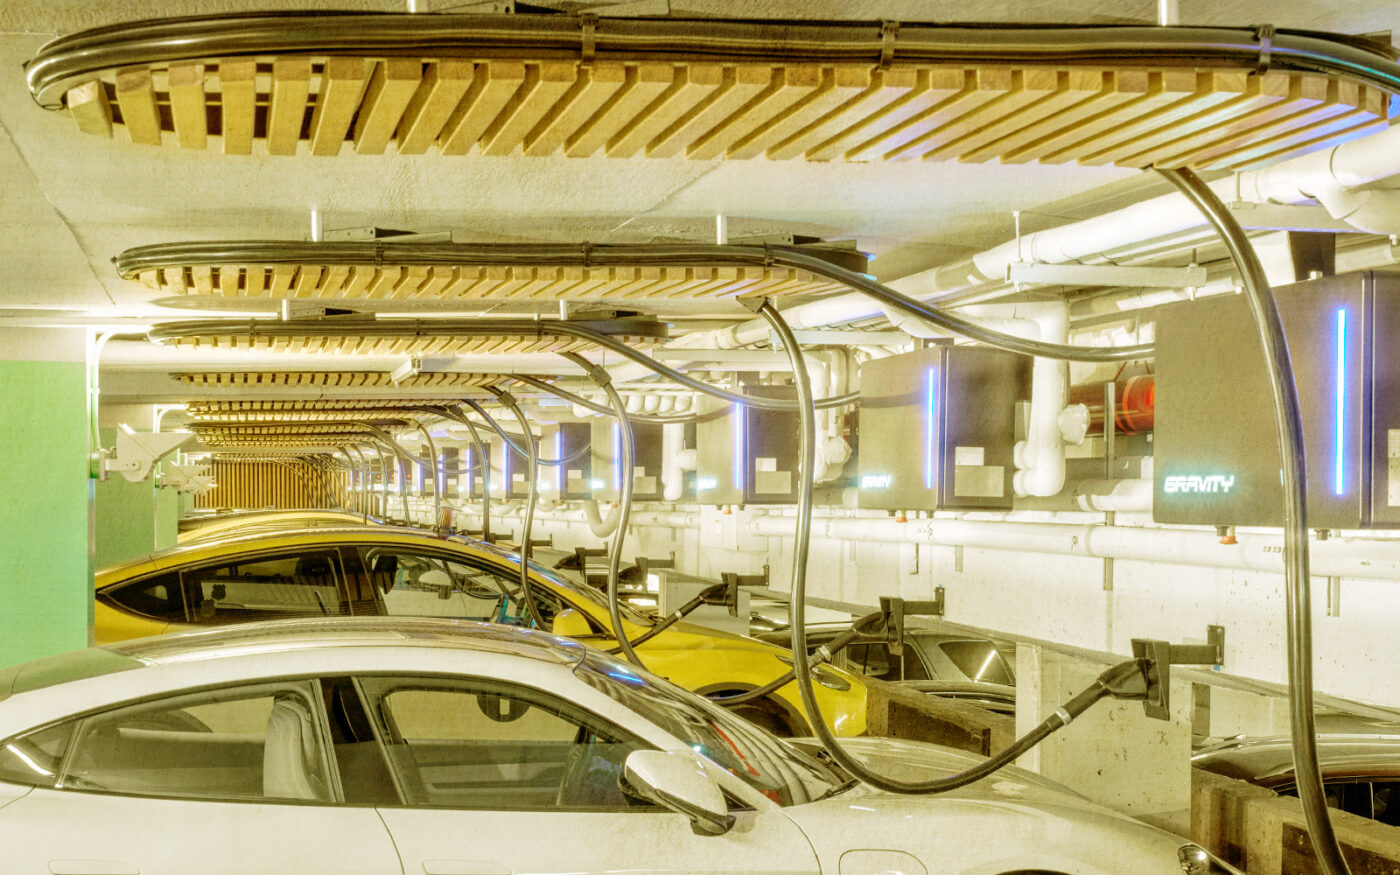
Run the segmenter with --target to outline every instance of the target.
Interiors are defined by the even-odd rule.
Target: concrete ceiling
[[[452,232],[458,241],[643,242],[661,240],[713,241],[716,214],[724,214],[732,237],[786,231],[852,240],[878,256],[874,270],[885,280],[946,262],[1008,239],[1014,210],[1023,210],[1028,228],[1042,227],[1162,190],[1154,177],[1132,170],[1096,167],[936,163],[865,164],[586,158],[463,157],[343,154],[334,160],[305,160],[132,146],[121,132],[110,141],[77,134],[69,117],[36,107],[26,88],[20,66],[51,37],[87,28],[145,17],[282,9],[405,10],[401,2],[220,2],[181,0],[157,5],[63,0],[7,0],[0,11],[0,91],[0,197],[7,232],[0,237],[0,326],[83,322],[108,324],[119,318],[180,315],[153,303],[157,293],[116,277],[109,260],[124,249],[145,244],[224,239],[307,239],[312,208],[319,209],[327,229],[369,226]],[[677,14],[776,17],[1028,22],[1152,22],[1157,4],[1149,2],[986,2],[844,2],[840,0],[737,3],[714,0],[672,0]],[[1181,23],[1243,26],[1258,23],[1355,33],[1381,31],[1400,24],[1400,6],[1364,0],[1279,0],[1227,3],[1181,0]],[[136,366],[149,359],[127,350],[112,357]],[[449,11],[449,0],[433,0],[428,8]]]

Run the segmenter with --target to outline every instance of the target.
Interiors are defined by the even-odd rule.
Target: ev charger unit
[[[1032,358],[992,348],[939,344],[918,350],[867,362],[861,366],[858,417],[859,476],[858,485],[859,508],[888,510],[1010,510],[1013,502],[1012,480],[1017,403],[1029,397]]]
[[[770,410],[704,397],[699,403],[696,429],[697,463],[695,483],[696,501],[705,504],[795,504],[798,485],[799,437],[800,421],[796,410]],[[795,387],[757,385],[744,387],[745,395],[796,400]]]
[[[1302,416],[1306,469],[1308,526],[1319,530],[1400,527],[1400,295],[1400,274],[1360,272],[1308,280],[1274,290],[1292,361]],[[1156,419],[1154,439],[1154,519],[1160,522],[1228,526],[1281,526],[1283,522],[1282,468],[1277,443],[1273,401],[1258,334],[1243,295],[1228,295],[1163,307],[1156,321]]]
[[[613,417],[591,423],[591,469],[594,473],[591,479],[591,497],[602,500],[617,501],[621,495],[623,470],[621,466],[622,440],[621,423]],[[631,422],[634,450],[633,501],[659,501],[664,497],[661,476],[663,461],[662,424]]]

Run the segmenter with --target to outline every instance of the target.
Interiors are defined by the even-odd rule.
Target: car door
[[[386,545],[364,547],[363,567],[373,590],[377,592],[386,614],[392,616],[436,616],[529,626],[529,611],[521,595],[518,570],[494,568],[484,563],[413,548]],[[530,593],[547,624],[566,605],[547,587],[533,586]]]
[[[507,873],[715,872],[797,873],[818,871],[810,843],[786,816],[773,807],[736,812],[738,824],[724,836],[696,836],[687,817],[624,795],[617,780],[629,752],[652,747],[614,724],[547,692],[497,679],[379,676],[358,679],[383,741],[404,801],[379,808],[408,872],[429,875],[503,875]]]
[[[0,779],[39,785],[24,797],[6,806],[0,819],[0,841],[5,871],[81,875],[245,875],[250,872],[296,872],[305,875],[379,875],[403,871],[388,833],[372,807],[343,805],[339,777],[327,750],[319,684],[311,679],[245,685],[200,691],[120,707],[53,725],[9,741],[0,753]]]

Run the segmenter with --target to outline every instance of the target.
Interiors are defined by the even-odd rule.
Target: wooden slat
[[[574,61],[562,62],[548,62],[528,66],[525,80],[496,118],[481,136],[482,153],[488,155],[506,155],[515,149],[527,133],[536,126],[563,95],[567,93],[577,79],[578,66]]]
[[[118,71],[116,78],[116,99],[121,110],[122,120],[134,144],[161,145],[161,127],[151,73],[149,67],[137,67]]]
[[[1148,93],[1150,77],[1147,71],[1126,71],[1104,72],[1075,70],[1070,74],[1087,73],[1101,78],[1097,93],[1085,100],[1039,121],[1020,126],[981,147],[968,150],[962,157],[969,161],[985,161],[997,158],[1009,163],[1015,161],[1019,152],[1033,147],[1044,139],[1073,128],[1086,120],[1110,113]]]
[[[1325,92],[1325,83],[1319,81],[1318,98],[1303,97],[1305,79],[1318,79],[1294,74],[1270,73],[1260,79],[1259,88],[1260,105],[1248,113],[1233,113],[1213,125],[1199,129],[1196,133],[1171,137],[1131,156],[1133,162],[1164,167],[1180,166],[1177,156],[1194,156],[1203,148],[1232,140],[1240,136],[1256,136],[1260,130],[1281,119],[1291,117],[1316,107]]]
[[[353,297],[363,293],[375,277],[376,270],[370,266],[356,266],[352,268],[350,278],[341,292],[347,297]]]
[[[166,290],[180,293],[184,293],[189,289],[185,277],[185,271],[183,267],[168,267],[161,270],[161,276]]]
[[[261,296],[266,293],[267,271],[263,265],[248,265],[245,270],[244,294],[253,297]]]
[[[919,157],[944,144],[1010,113],[1017,112],[1034,101],[1040,95],[1026,87],[1024,80],[1025,71],[985,66],[974,71],[970,87],[966,92],[950,100],[924,119],[923,130],[912,136],[899,136],[883,147],[882,160],[899,160]]]
[[[218,289],[220,294],[227,297],[237,296],[239,292],[239,287],[241,275],[241,270],[238,266],[225,265],[220,268]]]
[[[1081,163],[1103,165],[1148,152],[1165,143],[1177,138],[1185,131],[1208,130],[1281,101],[1287,94],[1286,81],[1282,90],[1275,93],[1273,88],[1280,80],[1272,76],[1242,75],[1223,77],[1210,81],[1203,87],[1208,90],[1185,118],[1174,119],[1150,131],[1109,147],[1096,150],[1078,159]],[[1270,87],[1268,91],[1262,89],[1267,82]]]
[[[418,293],[420,297],[437,297],[456,277],[456,269],[438,266],[433,268],[427,281],[419,288]]]
[[[745,159],[755,157],[807,127],[818,122],[825,116],[870,88],[873,79],[869,68],[843,68],[822,70],[820,83],[814,90],[786,109],[770,117],[764,125],[733,144],[725,153],[726,158]]]
[[[928,71],[928,84],[926,88],[917,89],[908,102],[901,101],[875,123],[865,127],[854,141],[848,136],[820,145],[813,151],[820,158],[830,157],[838,146],[845,149],[841,156],[847,161],[875,161],[891,148],[900,146],[935,128],[956,114],[959,106],[976,98],[978,82],[976,71],[959,68],[935,68]]]
[[[221,136],[224,154],[250,155],[254,131],[256,62],[250,59],[223,59],[218,65],[221,107]]]
[[[315,293],[323,271],[319,265],[304,265],[298,270],[292,290],[294,297],[310,297]]]
[[[621,158],[631,157],[672,125],[683,115],[708,99],[724,82],[724,68],[716,64],[694,64],[675,69],[672,84],[639,113],[621,130],[605,144],[605,153],[608,157]]]
[[[401,154],[423,154],[437,139],[447,120],[459,104],[473,82],[477,67],[470,62],[458,59],[445,59],[428,65],[427,72],[405,109],[396,134],[397,151]]]
[[[353,136],[354,147],[357,154],[381,154],[394,134],[423,77],[423,64],[417,59],[391,58],[377,63],[370,79],[356,121]]]
[[[467,154],[526,80],[526,65],[518,61],[492,61],[483,65],[461,103],[448,119],[439,138],[439,147],[442,154]]]
[[[1356,102],[1360,106],[1351,113],[1338,117],[1332,125],[1315,126],[1305,133],[1304,139],[1290,143],[1285,147],[1265,154],[1244,165],[1232,165],[1244,169],[1250,169],[1291,158],[1341,142],[1379,132],[1387,128],[1389,123],[1386,116],[1390,95],[1360,85],[1360,95]],[[1356,83],[1339,83],[1344,85]]]
[[[800,64],[782,68],[774,78],[770,86],[752,99],[726,120],[694,141],[686,150],[686,157],[702,160],[719,157],[765,123],[818,89],[822,81],[822,69],[816,65]]]
[[[1102,74],[1095,70],[1062,71],[1044,70],[1025,72],[1024,81],[1027,96],[1035,98],[1022,108],[999,105],[993,110],[1005,110],[1000,116],[924,153],[923,158],[965,158],[978,153],[988,145],[1046,118],[1058,118],[1067,110],[1100,95],[1105,83]]]
[[[1104,110],[1047,133],[1036,140],[1015,149],[1001,157],[1006,162],[1050,161],[1052,155],[1072,154],[1077,144],[1094,141],[1099,137],[1119,129],[1181,102],[1192,94],[1196,86],[1196,78],[1193,71],[1176,70],[1172,71],[1148,71],[1147,86],[1144,92],[1122,104]],[[1136,89],[1128,74],[1119,74],[1117,85],[1120,89],[1131,84]]]
[[[870,76],[870,87],[856,95],[843,105],[769,148],[765,154],[769,159],[782,160],[796,157],[869,118],[882,114],[892,103],[904,99],[918,84],[918,71],[908,68],[869,72],[858,68],[842,67],[837,70],[838,87],[843,77],[857,77],[864,73]]]
[[[1320,76],[1305,75],[1296,78],[1297,92],[1291,95],[1292,111],[1266,123],[1253,126],[1247,131],[1213,140],[1206,144],[1196,144],[1189,151],[1191,161],[1199,163],[1208,163],[1218,156],[1298,127],[1302,127],[1348,112],[1351,108],[1338,104],[1338,94],[1328,79]],[[1180,156],[1171,156],[1173,161]]]
[[[271,280],[269,286],[269,293],[274,296],[285,295],[290,288],[293,279],[298,270],[296,265],[278,264],[271,267]]]
[[[1245,74],[1231,74],[1227,77],[1185,70],[1168,70],[1161,73],[1163,85],[1161,93],[1153,98],[1173,97],[1169,102],[1151,100],[1152,111],[1138,116],[1123,124],[1097,131],[1092,138],[1081,137],[1068,146],[1043,156],[1042,161],[1076,160],[1152,132],[1164,126],[1179,125],[1206,108],[1212,108],[1243,93],[1246,87]],[[1229,87],[1231,91],[1216,93],[1211,90],[1216,85]]]
[[[266,143],[270,155],[295,155],[307,107],[311,74],[311,59],[306,57],[280,57],[274,60],[272,67],[272,88],[267,120]]]
[[[403,271],[402,267],[386,265],[377,271],[374,281],[370,284],[366,293],[368,297],[375,298],[387,297],[394,287]]]
[[[580,69],[575,83],[522,140],[524,154],[532,156],[548,155],[558,150],[570,134],[596,113],[625,83],[628,69],[620,63],[598,62],[589,67]]]
[[[191,268],[191,274],[196,293],[203,295],[209,295],[213,293],[212,274],[212,268],[208,266],[196,265]]]
[[[634,67],[628,66],[626,82],[587,122],[565,141],[564,152],[569,157],[585,157],[596,152],[615,136],[640,112],[660,96],[674,81],[676,73],[673,65],[654,62],[643,62]]]
[[[338,154],[345,141],[349,127],[367,87],[369,60],[357,57],[333,57],[326,61],[322,69],[318,94],[310,123],[310,151],[312,155],[325,156]]]
[[[318,292],[322,297],[333,297],[340,293],[351,272],[349,266],[341,265],[332,265],[327,268],[321,282]]]
[[[105,86],[100,80],[90,80],[68,90],[65,95],[65,103],[80,132],[102,136],[110,138],[112,134],[112,115]]]
[[[168,71],[169,93],[172,118],[177,142],[183,148],[206,149],[208,131],[205,87],[206,65],[202,63],[179,63],[171,65]]]
[[[720,86],[708,99],[689,110],[647,144],[646,153],[648,157],[669,157],[679,154],[697,137],[713,129],[772,85],[776,74],[771,66],[756,64],[745,64],[724,68]]]
[[[408,298],[416,296],[426,280],[431,269],[431,267],[420,265],[406,267],[398,282],[394,285],[390,296],[394,298]]]
[[[1323,111],[1310,121],[1297,120],[1275,135],[1253,137],[1228,152],[1212,154],[1212,167],[1233,167],[1259,160],[1269,155],[1288,150],[1309,142],[1323,134],[1343,131],[1358,120],[1367,120],[1371,117],[1356,106],[1361,102],[1361,88],[1354,83],[1334,81],[1328,85],[1327,110],[1341,111]]]

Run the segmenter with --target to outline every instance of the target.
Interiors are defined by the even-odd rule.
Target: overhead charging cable
[[[812,662],[807,652],[805,621],[805,587],[811,527],[815,452],[815,412],[805,358],[788,324],[766,298],[757,305],[758,312],[769,322],[790,357],[797,389],[800,430],[797,531],[795,536],[790,607],[791,616],[793,672],[802,702],[813,729],[832,759],[852,776],[879,789],[900,794],[932,794],[950,791],[974,782],[1007,765],[1104,698],[1145,699],[1153,663],[1147,659],[1132,659],[1109,668],[1092,684],[1003,751],[956,775],[927,781],[905,781],[878,774],[848,752],[840,744],[824,720],[811,681]]]

